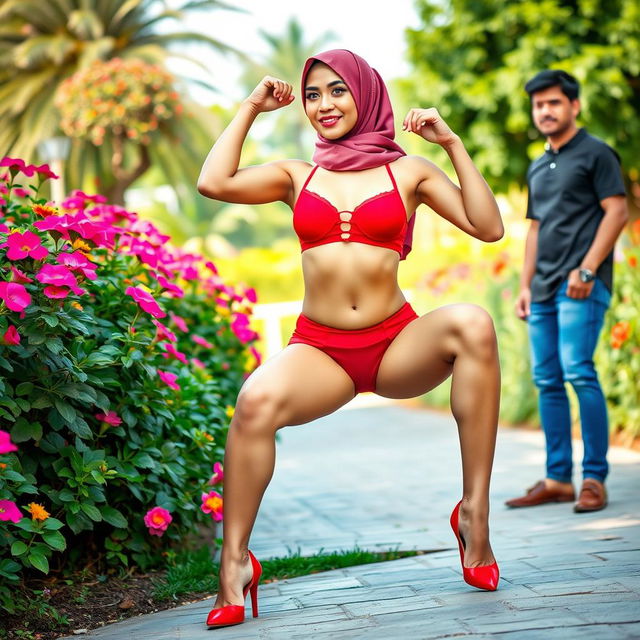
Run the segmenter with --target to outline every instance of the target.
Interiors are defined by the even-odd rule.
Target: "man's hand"
[[[580,299],[585,299],[590,295],[594,285],[594,281],[587,283],[582,282],[579,277],[579,269],[576,268],[569,273],[567,291],[567,295],[569,298]]]
[[[528,288],[522,288],[516,300],[515,307],[515,311],[518,318],[525,320],[530,315],[531,295],[531,290]]]

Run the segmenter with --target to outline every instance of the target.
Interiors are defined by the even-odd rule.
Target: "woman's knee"
[[[246,435],[259,435],[267,433],[274,433],[282,425],[278,423],[282,405],[280,397],[274,389],[266,385],[257,384],[246,386],[241,390],[237,400],[235,411],[232,423],[232,428]]]
[[[494,358],[497,352],[497,344],[495,328],[492,318],[488,312],[480,306],[472,304],[458,304],[454,316],[454,332],[459,339],[461,348],[483,357]]]

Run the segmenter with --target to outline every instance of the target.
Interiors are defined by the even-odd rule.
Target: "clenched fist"
[[[292,85],[286,82],[270,76],[265,76],[251,93],[244,101],[250,104],[259,112],[269,112],[287,106],[292,103],[295,98],[292,94]]]

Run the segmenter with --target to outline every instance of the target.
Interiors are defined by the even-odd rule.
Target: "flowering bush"
[[[168,541],[179,539],[203,519],[202,492],[221,477],[222,448],[235,397],[244,377],[259,361],[249,320],[255,291],[237,291],[222,281],[213,263],[170,246],[154,226],[121,207],[105,203],[103,197],[76,191],[57,207],[36,197],[41,183],[52,176],[48,170],[5,157],[0,164],[9,170],[0,182],[2,196],[0,224],[0,426],[0,522],[0,606],[12,607],[6,582],[17,581],[23,571],[49,571],[49,561],[56,555],[56,566],[84,562],[88,549],[101,565],[127,565],[132,559],[144,568],[158,561]],[[218,520],[222,498],[208,501],[208,520]],[[21,178],[38,175],[37,184],[25,186]]]
[[[61,128],[67,136],[86,138],[96,145],[101,145],[108,133],[123,136],[146,145],[150,143],[150,134],[181,111],[177,92],[173,88],[173,77],[160,66],[148,64],[138,59],[126,60],[115,58],[108,61],[99,60],[65,80],[57,91],[55,103],[61,114]]]
[[[630,439],[640,437],[640,358],[640,324],[638,324],[638,302],[640,290],[640,271],[638,264],[640,257],[640,220],[636,220],[631,227],[628,246],[620,256],[615,269],[614,289],[610,311],[608,312],[596,357],[598,371],[608,403],[611,431],[623,431],[626,437]]]

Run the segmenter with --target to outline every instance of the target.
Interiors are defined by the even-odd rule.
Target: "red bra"
[[[317,164],[311,171],[293,208],[293,223],[294,229],[299,238],[302,252],[316,246],[343,241],[361,243],[383,247],[402,253],[407,227],[406,211],[394,178],[388,164],[385,165],[394,189],[374,195],[356,206],[353,211],[340,211],[325,198],[307,189],[308,184],[318,167]]]

